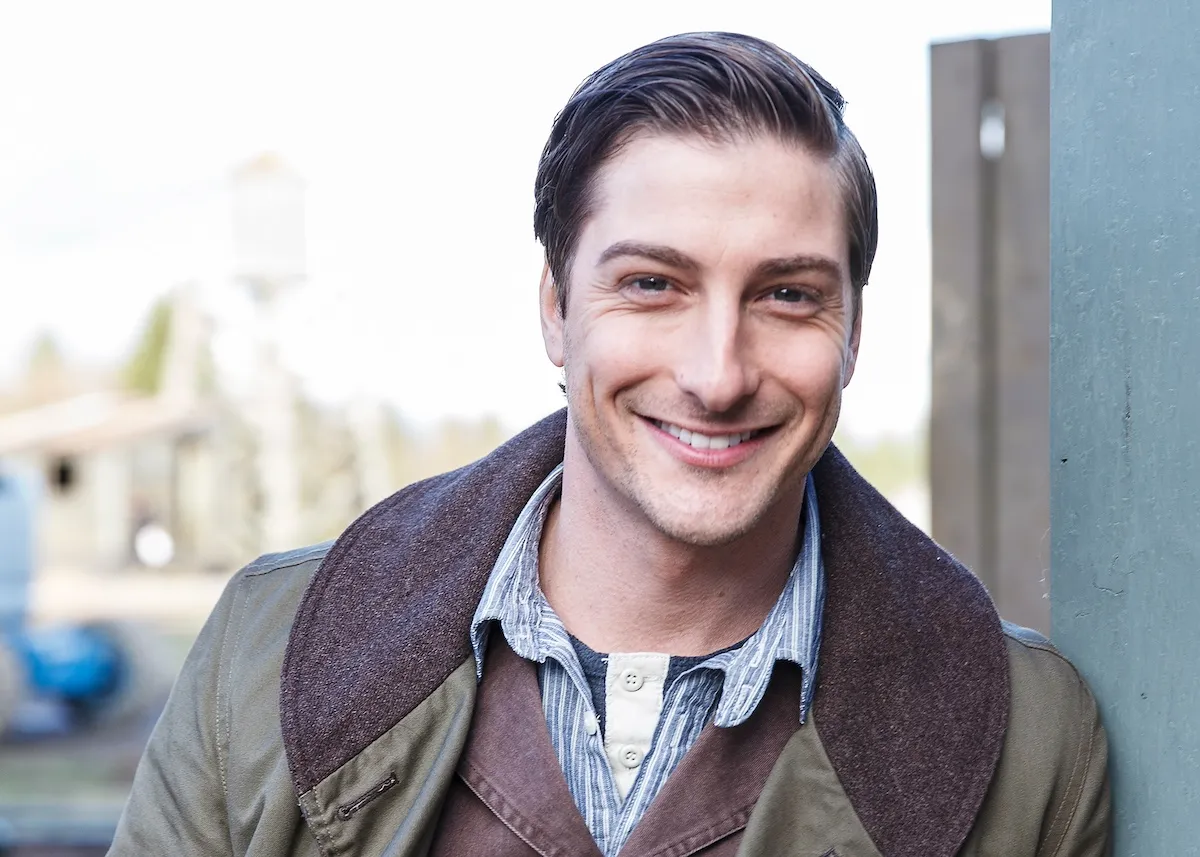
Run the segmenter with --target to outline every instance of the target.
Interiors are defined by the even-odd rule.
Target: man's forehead
[[[632,141],[598,171],[579,246],[589,254],[592,265],[620,256],[631,256],[638,245],[660,249],[650,256],[663,260],[673,250],[700,261],[719,245],[755,251],[754,265],[769,257],[786,258],[800,255],[831,258],[838,267],[845,267],[848,244],[836,174],[827,160],[798,146],[766,137],[719,142],[673,135],[647,135]]]

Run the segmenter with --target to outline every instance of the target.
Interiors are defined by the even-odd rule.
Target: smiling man
[[[334,544],[258,559],[235,577],[194,648],[140,767],[112,854],[295,855],[791,855],[795,857],[1105,855],[1110,814],[1105,739],[1087,686],[1044,638],[1002,623],[978,581],[868,486],[830,444],[858,352],[863,300],[877,239],[875,185],[862,150],[842,119],[843,98],[813,70],[776,46],[741,35],[693,34],[657,41],[616,60],[587,78],[555,121],[537,173],[535,227],[548,259],[540,286],[541,323],[548,358],[563,369],[567,407],[472,466],[404,489],[362,516]]]

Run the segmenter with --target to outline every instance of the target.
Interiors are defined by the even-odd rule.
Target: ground
[[[93,841],[110,833],[127,794],[140,753],[166,697],[159,692],[143,712],[125,722],[71,735],[17,738],[0,743],[0,854],[6,837],[24,839],[68,836],[78,842]],[[89,573],[70,569],[47,569],[38,574],[33,592],[32,615],[35,624],[114,619],[135,623],[148,635],[163,666],[176,672],[224,585],[227,575],[190,573],[173,569],[155,570],[140,569],[108,574]]]

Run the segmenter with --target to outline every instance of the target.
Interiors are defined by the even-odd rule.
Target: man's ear
[[[539,296],[541,327],[547,356],[554,365],[560,368],[564,367],[564,320],[559,308],[558,288],[547,262],[544,266],[539,288]]]
[[[859,289],[854,301],[855,306],[853,320],[844,358],[844,365],[843,388],[850,383],[855,370],[861,335],[862,308],[862,290]]]

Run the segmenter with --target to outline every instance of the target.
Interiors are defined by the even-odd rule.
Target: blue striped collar
[[[802,668],[801,723],[805,721],[812,702],[820,640],[825,588],[816,493],[811,474],[806,483],[803,536],[800,549],[786,585],[760,628],[740,648],[718,654],[693,669],[714,669],[724,673],[722,692],[713,722],[718,726],[736,726],[750,717],[764,696],[775,661],[788,660]],[[538,575],[538,547],[546,515],[560,488],[562,469],[560,464],[540,485],[521,512],[496,561],[471,625],[471,640],[481,678],[488,633],[493,622],[498,622],[511,649],[522,658],[540,663],[552,658],[561,662],[579,686],[586,686],[578,660],[561,621],[541,592]]]

